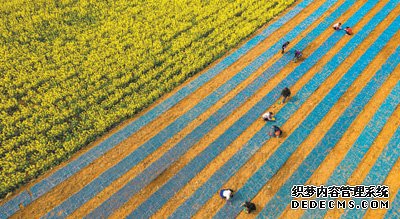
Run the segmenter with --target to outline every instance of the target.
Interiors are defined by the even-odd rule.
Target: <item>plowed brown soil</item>
[[[394,81],[399,79],[399,74],[395,75],[392,75],[383,86],[384,89],[379,90],[367,105],[357,118],[348,129],[341,139],[332,150],[323,162],[308,181],[306,184],[319,185],[324,185],[336,167],[345,156],[347,152],[357,139],[362,131],[386,97],[390,91],[395,85]],[[397,124],[390,119],[384,130],[386,131],[380,134],[371,148],[382,148],[389,140],[395,129],[393,125]],[[299,218],[304,212],[301,210],[291,210],[289,206],[288,206],[282,215],[283,218],[288,217]],[[353,175],[356,175],[363,179],[368,172],[366,167],[358,167]],[[373,157],[369,158],[369,165],[375,163],[373,162]],[[384,51],[380,54],[384,56],[385,52]],[[349,185],[357,185],[355,184],[351,184],[349,179]],[[379,59],[384,60],[381,55]],[[396,119],[395,115],[392,119]],[[385,135],[385,138],[380,137]],[[374,155],[379,156],[379,153]],[[373,166],[369,166],[370,169]]]
[[[394,82],[398,80],[398,76],[394,73],[385,85],[378,91],[376,95],[367,105],[357,118],[334,148],[307,183],[308,184],[319,185],[324,184],[333,171],[342,159],[361,133],[363,129],[383,101],[385,97],[393,86],[395,85]],[[376,68],[382,65],[388,56],[397,48],[392,46],[400,39],[400,34],[398,33],[381,52],[376,58],[374,63],[367,68],[366,72],[373,72],[377,70]],[[282,217],[293,217],[295,218],[300,217],[303,212],[302,210],[290,210],[288,206]],[[384,26],[393,21],[392,19],[396,17],[398,12],[390,15],[388,20],[379,25]],[[371,37],[368,37],[367,41],[375,40],[379,33],[374,37],[372,32]],[[381,93],[384,89],[387,93]]]
[[[400,182],[399,178],[400,168],[400,159],[398,159],[396,163],[394,165],[383,184],[388,186],[389,188],[389,193],[390,197],[389,198],[389,202],[392,203],[398,192],[400,188]],[[369,219],[373,219],[384,218],[385,214],[386,212],[387,214],[387,209],[375,209],[377,210],[368,209],[365,215],[365,218]],[[399,127],[400,123],[397,123],[397,127]]]
[[[323,137],[328,130],[345,109],[355,96],[361,89],[353,90],[343,96],[343,97],[338,103],[321,122],[310,135],[299,147],[296,152],[294,152],[292,156],[279,171],[264,187],[253,200],[253,202],[257,203],[262,207],[272,198],[279,189],[298,167],[316,145]],[[365,124],[353,125],[348,129],[348,133],[355,128],[359,129],[365,125],[368,121],[369,114],[377,109],[382,99],[375,97],[372,101],[375,103],[370,105],[373,109],[368,108],[368,106],[365,107],[365,111],[359,116],[359,120],[363,121]],[[324,171],[314,175],[318,180],[325,177],[320,175],[325,175],[329,176],[327,168],[320,168]],[[287,212],[282,215],[282,218],[299,218],[301,215],[295,215],[291,212]],[[334,161],[340,161],[340,156],[337,154],[333,155]],[[363,87],[363,82],[356,83],[354,87],[361,88]],[[305,184],[319,185],[324,183],[316,183],[315,181],[309,180],[312,181]],[[238,218],[248,217],[248,215],[241,213]],[[384,54],[378,59],[384,62]],[[340,150],[339,154],[343,154],[344,150]],[[348,142],[350,139],[344,137]],[[346,144],[347,146],[351,146],[353,144]],[[334,167],[336,166],[329,165],[329,167]],[[360,77],[366,76],[364,74]],[[358,133],[355,130],[354,133]],[[342,104],[346,103],[346,105]]]
[[[372,145],[355,171],[347,182],[348,185],[361,185],[363,180],[369,172],[373,165],[375,164],[376,160],[387,144],[381,144],[382,141],[390,140],[390,138],[385,140],[381,138],[381,141],[376,141],[374,145]],[[395,121],[399,121],[400,117],[399,116],[400,111],[400,107],[390,118],[388,124],[384,127],[389,129],[387,130],[383,128],[384,132],[393,133],[397,127]],[[344,209],[335,209],[333,210],[329,210],[326,215],[326,218],[338,218],[344,213]],[[381,136],[384,133],[380,133]],[[395,192],[390,194],[396,194]]]
[[[268,158],[285,139],[271,139],[239,170],[237,174],[230,179],[223,187],[232,188],[240,188],[247,180]],[[297,128],[297,127],[301,122],[322,98],[327,91],[335,85],[333,82],[326,87],[321,86],[296,113],[292,115],[290,119],[281,127],[288,135]],[[197,217],[205,216],[207,217],[212,215],[222,207],[224,203],[220,199],[217,194],[211,199],[210,199],[196,215]],[[314,68],[308,72],[316,72],[340,49],[340,45],[344,45],[349,39],[343,38],[335,47],[335,48],[319,61],[317,65],[313,67]],[[342,16],[340,20],[345,20],[353,14],[356,10],[350,10]],[[321,39],[315,41],[320,42],[328,38],[329,35],[323,35]],[[357,7],[363,4],[359,2]],[[330,34],[328,31],[323,34]]]

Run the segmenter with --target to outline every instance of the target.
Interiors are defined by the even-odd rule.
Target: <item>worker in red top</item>
[[[344,29],[347,35],[353,35],[353,32],[351,28],[349,27],[347,27]]]

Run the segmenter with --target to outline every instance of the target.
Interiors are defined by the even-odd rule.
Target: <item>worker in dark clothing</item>
[[[295,53],[293,61],[296,62],[302,57],[302,52],[298,50],[296,50]]]
[[[286,100],[289,96],[290,98],[291,92],[289,89],[290,88],[285,87],[281,92],[281,96],[283,97],[282,103],[281,101],[282,104],[285,103]]]
[[[285,50],[289,44],[291,42],[287,41],[282,45],[282,55],[285,51]]]
[[[269,136],[273,137],[277,137],[278,138],[282,135],[282,131],[279,127],[274,125],[274,127],[273,125],[269,134]]]
[[[251,213],[251,212],[256,210],[256,205],[253,203],[249,201],[244,202],[241,206],[244,207],[244,211],[248,214]]]

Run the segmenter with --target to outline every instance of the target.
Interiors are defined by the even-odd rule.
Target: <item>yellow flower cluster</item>
[[[21,0],[4,1],[0,6],[0,54],[0,138],[0,198],[14,190],[19,186],[66,159],[75,152],[125,119],[131,117],[182,82],[208,65],[290,5],[295,0],[219,0],[215,1],[203,0],[113,0],[58,0],[54,1],[40,0],[31,1]]]

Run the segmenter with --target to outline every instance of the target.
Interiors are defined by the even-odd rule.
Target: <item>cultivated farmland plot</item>
[[[0,39],[2,53],[0,67],[0,197],[0,218],[123,218],[190,218],[232,218],[236,217],[283,218],[377,218],[400,218],[400,122],[400,47],[400,8],[398,0],[372,1],[343,0],[323,1],[302,0],[172,1],[161,0],[139,1],[63,1],[21,1],[11,0],[0,5]],[[331,27],[338,22],[353,29],[352,36]],[[248,215],[241,204],[247,200],[256,204],[256,210]],[[292,95],[282,104],[281,91],[286,87],[290,88]],[[233,189],[233,197],[226,201],[220,189]],[[275,121],[265,121],[260,116],[266,112],[273,112]],[[273,137],[272,126],[280,127],[282,134],[279,138]],[[292,61],[296,50],[304,55],[298,62]],[[283,53],[282,46],[287,41],[291,42]]]

